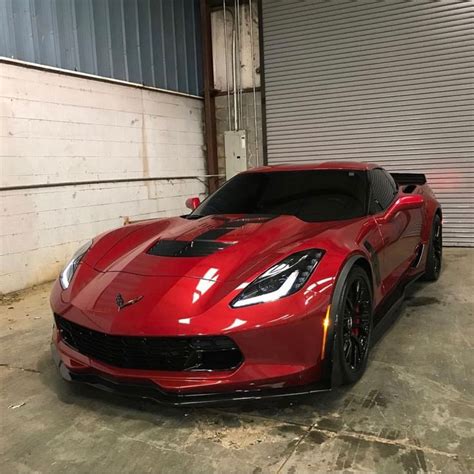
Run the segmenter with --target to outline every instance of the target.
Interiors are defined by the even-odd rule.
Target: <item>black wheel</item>
[[[337,314],[336,347],[343,384],[354,383],[361,377],[365,370],[369,353],[372,330],[372,291],[370,282],[367,274],[362,268],[355,266],[350,272],[344,284],[340,300],[337,304]]]
[[[435,215],[433,222],[430,242],[429,243],[425,272],[423,279],[427,281],[436,281],[439,277],[442,266],[442,223],[439,215]]]

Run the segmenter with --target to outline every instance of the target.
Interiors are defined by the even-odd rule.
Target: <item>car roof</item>
[[[267,172],[290,171],[321,170],[344,170],[365,171],[380,167],[378,164],[373,163],[350,161],[326,161],[321,163],[291,164],[286,164],[266,166],[250,169],[245,172]]]

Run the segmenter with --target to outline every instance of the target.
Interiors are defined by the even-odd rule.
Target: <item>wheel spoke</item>
[[[370,326],[371,304],[370,292],[365,279],[359,278],[352,282],[352,286],[348,288],[343,305],[342,326],[343,344],[342,348],[345,361],[351,369],[356,370],[360,367],[364,360],[368,347],[368,341],[370,334]]]
[[[351,340],[350,342],[350,338],[347,342],[346,340],[347,345],[345,344],[344,352],[344,356],[346,361],[349,362],[349,357],[352,345]]]
[[[434,269],[435,273],[439,273],[441,268],[442,254],[442,228],[441,224],[438,224],[434,233],[433,237],[433,241],[432,243],[433,247]]]
[[[359,349],[361,346],[359,339],[355,336],[352,336],[352,338],[351,338],[355,346],[357,346]]]
[[[359,346],[357,344],[353,344],[352,347],[353,347],[352,354],[351,366],[355,369],[358,365],[360,360],[359,354],[360,354]]]

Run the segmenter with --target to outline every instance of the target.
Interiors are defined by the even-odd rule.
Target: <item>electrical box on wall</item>
[[[226,166],[226,178],[227,180],[231,178],[235,175],[243,171],[247,170],[247,147],[246,130],[238,130],[236,131],[226,131],[224,134],[225,160]]]

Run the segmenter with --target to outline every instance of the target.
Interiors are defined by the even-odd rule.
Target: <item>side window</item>
[[[370,212],[373,213],[378,213],[388,208],[397,192],[397,188],[395,182],[388,173],[381,169],[375,169],[370,172],[371,182],[371,189]]]
[[[398,187],[395,181],[391,175],[390,173],[389,173],[385,170],[383,170],[383,172],[389,182],[392,189],[394,195],[397,194],[398,190]]]

